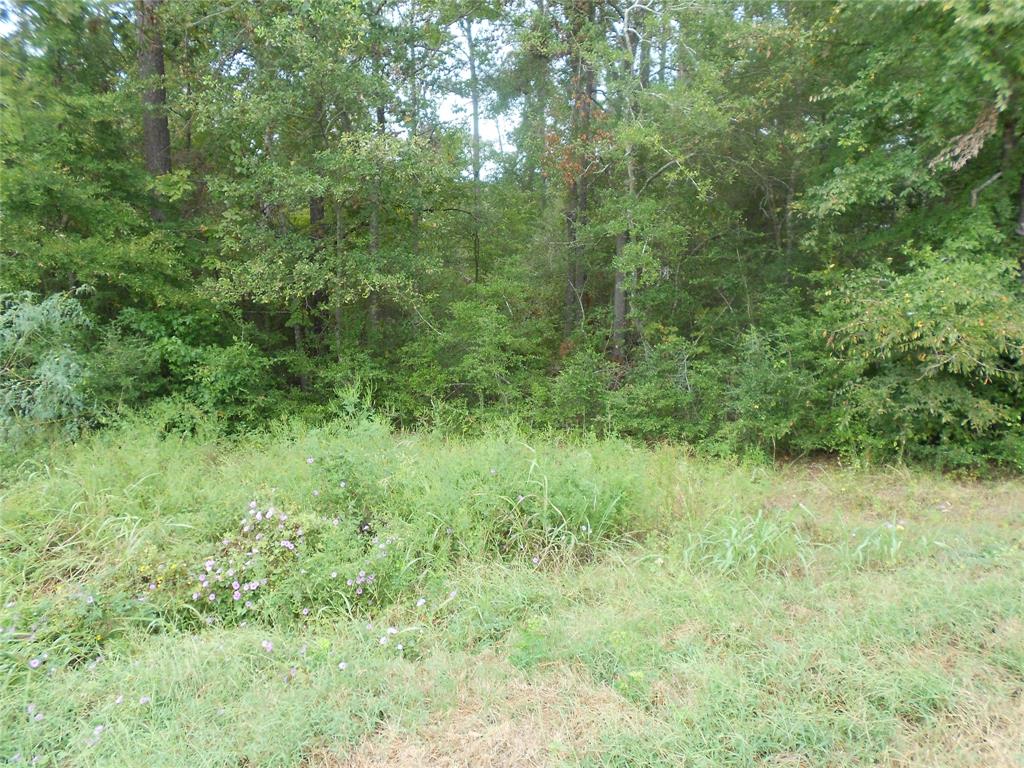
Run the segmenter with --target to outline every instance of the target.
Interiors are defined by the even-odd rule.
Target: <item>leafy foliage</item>
[[[4,318],[56,312],[23,340],[3,387],[6,431],[47,423],[68,437],[166,397],[169,411],[215,413],[231,431],[260,428],[284,413],[323,417],[373,410],[399,424],[465,432],[504,418],[537,427],[699,443],[711,452],[764,457],[829,452],[853,461],[922,461],[949,468],[1022,467],[1021,266],[1024,255],[1024,84],[1024,12],[1014,2],[761,2],[615,4],[604,2],[502,3],[300,0],[218,6],[205,0],[153,0],[139,5],[65,0],[21,3],[7,10],[0,79],[4,293],[15,297]],[[55,309],[68,293],[77,295],[80,317]],[[153,145],[154,127],[171,145]]]
[[[67,294],[54,294],[41,301],[30,294],[0,296],[0,437],[16,444],[32,437],[34,432],[54,430],[72,437],[83,427],[88,410],[83,389],[84,370],[75,347],[75,341],[89,322],[76,298]]]

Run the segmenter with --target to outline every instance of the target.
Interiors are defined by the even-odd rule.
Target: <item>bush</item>
[[[191,393],[197,404],[209,413],[234,425],[246,424],[255,425],[266,419],[271,412],[275,400],[269,373],[270,361],[250,343],[238,341],[227,347],[208,347],[204,349],[191,375]]]
[[[0,295],[0,438],[10,449],[45,434],[56,433],[63,436],[75,436],[88,422],[90,409],[83,385],[85,374],[77,348],[81,336],[90,325],[76,296],[71,294],[54,294],[40,301],[31,293]]]
[[[124,410],[138,407],[169,392],[168,381],[162,371],[162,354],[159,346],[126,331],[117,324],[102,329],[98,340],[83,357],[85,369],[84,388],[97,413],[97,419],[105,423],[112,423],[118,414]]]
[[[613,364],[596,348],[594,340],[581,335],[578,339],[578,345],[563,361],[558,375],[545,386],[537,389],[547,423],[560,428],[601,431],[608,427],[610,398],[609,390],[613,376]]]
[[[830,442],[835,449],[877,461],[905,459],[952,467],[977,467],[989,461],[1024,469],[1024,314],[1020,310],[1022,297],[1013,260],[986,256],[967,258],[943,257],[926,250],[906,275],[883,268],[851,274],[822,313],[828,328],[828,343],[842,365],[843,380],[835,394],[835,419]]]
[[[710,410],[706,407],[719,399],[716,377],[709,376],[699,349],[691,343],[677,338],[670,338],[664,342],[642,350],[638,361],[626,371],[622,386],[610,394],[609,410],[611,422],[616,432],[646,440],[698,440],[706,437],[711,428]]]
[[[402,349],[402,380],[397,383],[401,399],[413,405],[402,410],[421,414],[434,399],[461,400],[468,405],[481,407],[497,405],[506,408],[519,402],[527,388],[528,374],[538,367],[539,356],[528,326],[516,324],[505,309],[485,300],[465,300],[452,303],[443,322]]]

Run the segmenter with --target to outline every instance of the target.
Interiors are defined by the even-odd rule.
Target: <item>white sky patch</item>
[[[498,168],[497,164],[487,159],[488,155],[501,151],[508,152],[514,150],[507,134],[507,129],[500,119],[488,115],[486,109],[481,108],[480,121],[480,136],[483,158],[481,173],[482,178],[487,179],[492,178],[497,174]],[[438,117],[445,123],[463,128],[470,142],[472,135],[472,110],[470,98],[448,93],[437,105]]]

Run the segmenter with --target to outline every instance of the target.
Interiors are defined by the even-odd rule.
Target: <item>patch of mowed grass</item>
[[[990,641],[993,631],[1006,633],[1006,618],[1024,616],[1021,589],[1024,573],[1019,560],[965,580],[966,571],[946,573],[923,561],[897,571],[861,571],[841,580],[769,575],[751,579],[715,571],[694,571],[687,561],[648,557],[625,564],[573,573],[561,586],[567,598],[558,608],[527,619],[509,636],[509,659],[527,671],[565,662],[588,670],[594,680],[613,688],[629,703],[654,716],[657,726],[642,736],[604,734],[605,748],[586,765],[761,765],[774,760],[813,765],[869,765],[894,758],[904,731],[930,727],[961,705],[963,697],[997,692],[1009,705],[1022,680],[1002,665],[1005,645]],[[594,588],[599,580],[600,603],[577,598]]]
[[[1018,482],[972,484],[899,470],[868,474],[814,466],[802,470],[699,460],[676,448],[641,449],[619,442],[562,442],[518,434],[462,440],[396,433],[373,421],[356,420],[313,429],[290,423],[228,442],[211,430],[184,438],[144,420],[107,431],[4,479],[0,500],[4,536],[0,544],[0,759],[40,757],[36,765],[332,766],[372,754],[382,731],[407,740],[460,738],[435,726],[466,703],[465,677],[486,680],[488,707],[517,691],[546,691],[532,722],[562,722],[587,710],[576,684],[553,696],[550,688],[578,678],[602,700],[601,727],[577,734],[566,722],[543,764],[605,766],[901,765],[929,743],[1000,744],[998,755],[1024,755],[1024,735],[994,723],[1013,722],[1024,674],[1024,485]],[[234,601],[229,587],[240,572],[261,584]],[[949,767],[971,764],[964,746],[932,761]]]

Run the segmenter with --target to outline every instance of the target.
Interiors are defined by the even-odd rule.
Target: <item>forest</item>
[[[485,2],[481,0],[287,0],[261,3],[161,0],[132,3],[47,0],[7,6],[2,44],[2,278],[0,425],[11,446],[109,424],[127,411],[170,399],[186,427],[196,412],[216,415],[230,432],[254,428],[286,413],[320,419],[358,407],[385,413],[396,426],[473,431],[501,416],[539,427],[699,445],[714,455],[834,455],[871,463],[906,460],[944,467],[1024,466],[1024,291],[1024,8],[1015,0],[781,2],[706,0]]]

